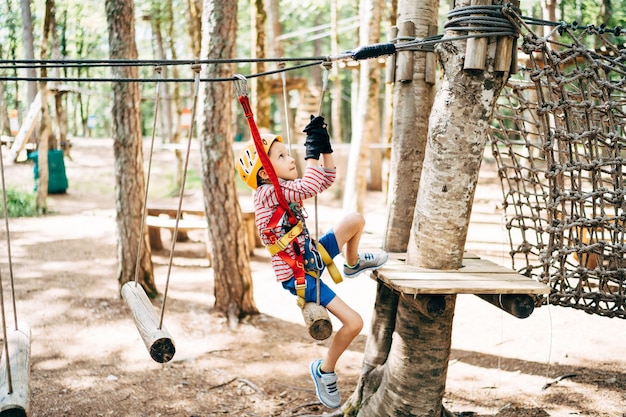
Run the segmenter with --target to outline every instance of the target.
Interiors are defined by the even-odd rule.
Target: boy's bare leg
[[[347,264],[350,265],[354,265],[358,260],[358,252],[361,235],[365,224],[365,218],[359,213],[354,212],[345,216],[333,229],[338,246],[341,251],[345,244],[344,256]]]
[[[359,334],[363,327],[363,321],[360,315],[337,296],[325,307],[342,322],[342,326],[334,336],[327,352],[326,358],[322,361],[321,370],[324,372],[333,372],[337,361],[350,344]]]

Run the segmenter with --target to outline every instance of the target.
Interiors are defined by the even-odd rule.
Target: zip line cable
[[[260,77],[319,65],[325,62],[371,59],[394,54],[400,51],[412,51],[433,52],[436,44],[474,38],[507,36],[516,38],[519,34],[520,24],[526,26],[530,25],[551,26],[561,34],[567,29],[587,31],[594,30],[602,34],[609,33],[618,36],[626,34],[626,30],[619,26],[610,29],[604,24],[598,25],[581,25],[575,21],[571,23],[549,21],[520,15],[519,9],[510,4],[502,5],[485,5],[469,6],[453,9],[448,14],[448,20],[444,26],[444,32],[467,32],[466,34],[438,35],[422,38],[397,38],[388,43],[381,43],[363,46],[334,55],[287,58],[257,58],[156,60],[152,59],[108,59],[38,59],[0,60],[0,71],[33,68],[37,69],[48,68],[83,68],[133,66],[163,66],[203,64],[222,64],[268,62],[282,63],[289,62],[306,62],[288,67],[282,66],[275,70],[246,75],[246,78]],[[128,82],[151,83],[155,81],[151,78],[119,78],[105,77],[101,78],[25,77],[0,75],[0,81],[97,82]],[[201,78],[199,82],[214,82],[237,81],[233,76],[220,78]],[[158,82],[195,82],[196,79],[161,78]]]

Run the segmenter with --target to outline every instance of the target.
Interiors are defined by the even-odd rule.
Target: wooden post
[[[387,84],[393,84],[395,81],[396,59],[396,54],[391,54],[387,59],[386,63],[385,82]],[[394,26],[389,29],[388,36],[388,41],[393,42],[398,34],[398,26]]]
[[[332,333],[332,325],[326,308],[313,302],[307,302],[302,309],[302,314],[310,335],[317,340],[324,340],[330,337]]]
[[[0,367],[0,404],[0,416],[4,416],[19,417],[28,415],[30,402],[29,385],[30,363],[30,329],[21,325],[19,330],[7,330],[7,339],[11,380],[11,384],[9,385],[6,355],[6,351],[3,350]]]
[[[465,60],[464,65],[464,69],[469,70],[485,70],[488,40],[488,37],[480,37],[478,38],[471,38],[467,39]],[[471,6],[483,5],[487,5],[491,4],[491,0],[471,0]],[[468,32],[471,34],[477,32]]]
[[[163,363],[167,362],[172,359],[175,353],[175,346],[167,329],[163,326],[159,326],[159,319],[143,288],[132,280],[122,285],[121,294],[131,310],[137,328],[144,343],[148,349],[150,355],[156,362]]]
[[[435,52],[426,52],[425,60],[424,75],[425,82],[431,85],[435,85],[437,77],[437,58]],[[429,25],[428,30],[428,36],[433,36],[437,34],[438,29],[437,25]]]
[[[408,83],[413,81],[414,70],[413,61],[413,51],[402,51],[397,53],[397,60],[396,81],[403,83]],[[409,37],[415,37],[415,26],[413,22],[409,20],[401,22],[398,35],[400,38]]]

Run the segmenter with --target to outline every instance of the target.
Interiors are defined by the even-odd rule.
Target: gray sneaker
[[[359,259],[355,267],[350,267],[344,264],[344,275],[348,278],[352,278],[363,272],[375,270],[381,267],[385,264],[388,259],[388,254],[384,251],[377,254],[367,253],[363,253],[359,254]]]
[[[317,396],[321,403],[327,407],[332,408],[338,408],[341,404],[340,394],[337,385],[337,377],[336,373],[321,373],[320,368],[322,360],[320,359],[312,362],[310,366],[310,373],[315,385]]]

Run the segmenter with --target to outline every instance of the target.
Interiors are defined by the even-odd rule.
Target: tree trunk
[[[30,0],[21,0],[20,3],[21,7],[22,25],[22,36],[24,52],[24,59],[34,59],[34,49],[33,26]],[[27,104],[26,108],[29,108],[31,103],[33,102],[37,93],[37,85],[35,81],[26,81],[27,95]],[[26,76],[32,78],[36,77],[36,72],[35,68],[25,68]]]
[[[51,122],[48,105],[48,90],[46,80],[40,82],[41,100],[41,114],[39,127],[38,156],[38,170],[39,176],[37,188],[36,204],[38,213],[45,213],[47,210],[47,202],[49,178],[48,159],[48,152],[52,133]],[[41,44],[41,59],[46,59],[48,54],[49,39],[51,30],[57,29],[53,26],[54,18],[54,0],[46,0],[44,16],[43,34]],[[47,70],[45,67],[41,69],[41,78],[47,77]]]
[[[258,313],[253,297],[252,281],[245,228],[238,199],[234,173],[234,157],[232,149],[232,105],[224,105],[226,98],[233,97],[233,83],[204,83],[202,87],[202,107],[198,109],[205,208],[207,213],[209,236],[214,273],[215,299],[215,309],[227,315],[231,326],[236,325],[237,319],[247,315]],[[227,58],[235,56],[235,43],[230,41],[236,37],[237,23],[237,3],[229,0],[205,0],[203,18],[203,42],[201,56],[213,59]],[[208,64],[202,73],[206,77],[215,78],[233,76],[234,65]]]
[[[345,414],[363,417],[394,416],[437,417],[443,414],[443,400],[451,342],[452,325],[456,295],[446,296],[401,296],[397,301],[397,311],[395,315],[388,313],[386,318],[395,318],[394,322],[384,319],[381,324],[387,325],[377,329],[379,335],[383,335],[380,346],[388,351],[377,352],[376,356],[369,354],[365,359],[375,357],[374,365],[387,355],[385,363],[362,374],[359,384],[362,396],[358,414]],[[388,297],[384,300],[393,307],[394,297]]]
[[[190,49],[194,57],[198,57],[200,56],[202,41],[202,20],[203,10],[202,0],[187,0],[187,15],[188,30],[190,42]]]
[[[329,128],[333,139],[335,143],[343,143],[343,131],[341,127],[342,91],[341,79],[339,75],[339,70],[338,65],[333,65],[331,72],[331,78],[332,88],[330,96],[331,98],[331,122]],[[339,51],[338,22],[338,0],[331,0],[330,10],[331,16],[330,40],[331,42],[331,55],[337,55]]]
[[[380,80],[380,68],[375,60],[364,60],[360,62],[358,100],[357,109],[358,115],[352,124],[352,135],[346,179],[344,190],[343,207],[344,211],[362,211],[363,199],[366,189],[369,164],[369,144],[380,142],[380,106],[379,102]],[[361,19],[361,25],[360,36],[361,44],[366,45],[377,43],[380,39],[380,29],[381,7],[380,2],[373,0],[361,0],[359,8]]]
[[[510,73],[494,71],[495,38],[489,38],[485,70],[464,70],[466,41],[450,41],[439,44],[438,52],[444,69],[443,79],[435,99],[430,120],[428,139],[407,254],[407,263],[431,269],[458,269],[461,264],[479,171],[487,138],[485,134],[493,112],[494,105]]]
[[[485,71],[463,71],[466,41],[446,41],[438,49],[444,69],[444,78],[435,100],[430,120],[428,139],[407,254],[407,264],[434,269],[459,269],[462,256],[475,187],[486,140],[484,134],[492,114],[495,102],[508,76],[508,72],[498,73],[493,70],[496,40],[489,38]],[[389,289],[379,284],[371,335],[368,340],[363,372],[356,391],[343,409],[346,415],[366,417],[388,415],[406,415],[422,417],[438,417],[449,414],[442,405],[450,353],[452,324],[456,299],[456,295],[418,295],[414,297],[399,294],[395,319],[391,328],[395,298]],[[461,1],[455,5],[462,8],[469,3]],[[453,32],[445,36],[459,35]]]
[[[263,128],[270,129],[270,102],[269,89],[267,77],[255,77],[250,80],[250,97],[252,110],[256,117],[256,121],[259,128]],[[252,58],[257,59],[262,59],[266,57],[265,48],[265,25],[267,18],[264,7],[263,0],[251,0],[251,26]],[[251,63],[251,71],[253,74],[266,71],[265,62],[259,61]]]
[[[427,53],[406,51],[398,54],[396,61],[394,92],[391,167],[388,196],[389,205],[386,232],[383,246],[387,251],[404,252],[407,248],[421,174],[428,131],[428,121],[433,101],[434,86],[426,80],[425,74]],[[404,0],[398,4],[398,14],[399,36],[407,35],[423,38],[436,32],[439,2],[435,0],[424,1]]]
[[[120,288],[127,282],[136,279],[149,297],[154,298],[158,292],[154,282],[153,272],[147,227],[143,236],[140,236],[141,223],[144,213],[145,184],[144,179],[140,111],[140,96],[138,83],[113,82],[112,132],[114,141],[116,216],[118,256],[118,279]],[[137,51],[135,41],[134,16],[134,6],[132,0],[105,0],[109,39],[109,51],[111,59],[137,59]],[[138,78],[138,71],[136,67],[117,66],[111,69],[115,78]],[[138,254],[139,238],[142,238],[142,251]],[[138,255],[140,260],[136,278],[135,269]]]

